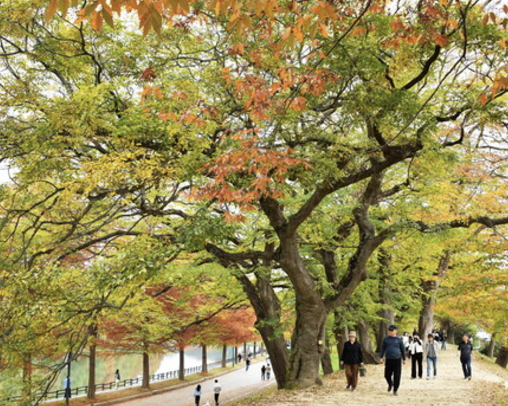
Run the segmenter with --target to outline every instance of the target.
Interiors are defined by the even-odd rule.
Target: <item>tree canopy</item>
[[[319,382],[319,369],[328,314],[347,305],[363,281],[380,277],[381,248],[392,261],[391,273],[402,292],[417,278],[419,288],[432,295],[427,282],[440,279],[449,268],[448,251],[466,249],[446,245],[455,239],[466,241],[475,225],[478,239],[508,222],[504,203],[507,61],[506,9],[491,1],[404,1],[400,2],[240,1],[36,1],[1,3],[0,41],[2,78],[0,89],[0,149],[3,160],[13,168],[12,182],[2,187],[2,240],[7,242],[3,260],[4,287],[14,283],[14,269],[31,276],[80,253],[84,264],[125,264],[108,284],[114,292],[136,280],[140,285],[183,256],[198,267],[214,261],[239,281],[257,316],[256,326],[266,344],[280,388],[305,387]],[[282,326],[293,321],[291,353],[287,352]],[[105,299],[94,310],[109,306]]]

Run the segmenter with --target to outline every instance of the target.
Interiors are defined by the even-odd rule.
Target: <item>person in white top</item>
[[[214,387],[213,388],[214,394],[215,406],[219,406],[219,398],[221,390],[221,386],[218,381],[219,380],[215,379]]]
[[[417,365],[418,367],[418,377],[422,379],[422,372],[423,350],[423,344],[420,338],[419,339],[419,334],[415,332],[413,335],[413,339],[409,347],[409,352],[411,359],[411,379],[415,379],[417,376]]]

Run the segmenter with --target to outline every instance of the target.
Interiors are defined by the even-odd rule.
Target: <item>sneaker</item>
[[[345,386],[345,389],[350,389],[350,385],[346,385],[348,386]]]
[[[392,384],[389,384],[388,389],[388,390],[386,391],[391,392],[392,388]]]
[[[356,392],[356,388],[351,388],[351,390],[350,388],[351,392]]]
[[[398,396],[398,392],[396,391],[394,391],[394,396]]]
[[[469,382],[472,378],[470,375],[468,378]]]
[[[429,376],[425,379],[429,380],[431,378]]]

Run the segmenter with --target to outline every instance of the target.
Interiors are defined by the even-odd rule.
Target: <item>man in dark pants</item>
[[[402,368],[402,363],[405,364],[405,351],[402,338],[397,337],[397,327],[394,325],[390,325],[388,331],[388,335],[382,341],[380,357],[380,362],[385,364],[385,378],[388,383],[388,393],[393,389],[394,396],[398,396],[398,389],[400,385],[401,372]]]
[[[463,336],[463,341],[459,344],[458,349],[458,354],[460,357],[460,362],[461,362],[464,375],[464,379],[471,380],[472,375],[471,364],[471,355],[473,350],[473,346],[469,340],[469,336],[465,333]]]

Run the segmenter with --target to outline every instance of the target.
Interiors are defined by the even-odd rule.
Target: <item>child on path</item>
[[[201,405],[200,404],[200,400],[202,393],[201,389],[201,385],[197,385],[197,386],[194,392],[195,404],[197,406]]]
[[[266,379],[269,380],[270,378],[271,371],[271,367],[270,364],[267,364],[266,369]]]
[[[427,379],[430,379],[431,365],[432,363],[433,367],[433,378],[436,378],[437,374],[437,356],[439,349],[439,343],[434,340],[434,336],[432,334],[428,334],[428,341],[426,345],[427,368]]]

